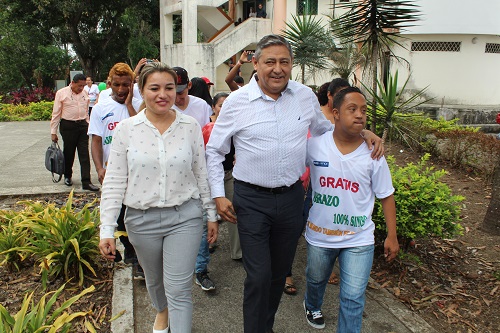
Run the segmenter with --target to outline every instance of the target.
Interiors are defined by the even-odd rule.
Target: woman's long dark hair
[[[198,97],[204,100],[211,106],[212,106],[212,97],[210,96],[209,89],[207,84],[203,79],[198,77],[195,77],[191,79],[192,86],[190,90],[189,88],[188,94],[194,96]]]

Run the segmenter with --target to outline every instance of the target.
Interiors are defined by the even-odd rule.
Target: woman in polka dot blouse
[[[101,213],[100,250],[103,256],[110,260],[115,258],[116,252],[114,235],[116,218],[123,203],[128,207],[125,220],[129,238],[136,250],[139,261],[145,272],[146,285],[154,307],[158,311],[153,329],[153,333],[168,333],[170,328],[175,333],[191,333],[192,307],[191,291],[193,271],[202,233],[202,211],[206,210],[208,217],[208,242],[216,242],[218,230],[215,205],[211,199],[207,176],[203,138],[199,124],[195,119],[172,109],[176,96],[177,77],[174,71],[164,64],[155,62],[144,66],[138,81],[145,108],[135,116],[124,120],[118,124],[113,138],[106,176],[103,184],[101,202]]]

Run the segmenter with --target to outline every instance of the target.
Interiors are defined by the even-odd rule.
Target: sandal
[[[295,285],[293,284],[285,283],[284,290],[282,291],[286,294],[291,295],[296,295],[297,293],[297,289]]]
[[[337,285],[339,284],[339,279],[336,274],[332,272],[332,274],[330,276],[328,280],[328,284]]]

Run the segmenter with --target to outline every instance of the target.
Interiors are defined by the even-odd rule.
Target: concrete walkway
[[[0,196],[57,193],[69,192],[71,188],[66,186],[61,182],[57,184],[52,183],[50,173],[44,168],[44,157],[46,149],[50,144],[49,122],[13,122],[0,124]],[[204,292],[193,283],[194,314],[193,319],[193,333],[232,333],[243,332],[242,317],[242,299],[245,274],[241,263],[229,259],[229,250],[227,229],[223,223],[217,249],[212,256],[210,266],[210,275],[218,287],[214,292]],[[151,333],[155,312],[151,306],[144,282],[132,280],[131,268],[120,264],[120,269],[115,270],[113,302],[113,316],[121,314],[112,324],[113,333]],[[435,333],[436,331],[417,315],[408,309],[387,292],[371,282],[367,292],[367,298],[362,333]],[[295,296],[284,295],[278,312],[274,329],[276,333],[317,332],[306,323],[302,306],[305,279],[304,275],[306,256],[306,243],[301,237],[293,269],[295,281],[300,293]],[[328,285],[323,310],[326,322],[325,332],[335,332],[338,307],[338,286]],[[82,191],[79,173],[79,163],[75,161],[73,182],[76,191]],[[97,177],[93,169],[92,178],[97,185]]]

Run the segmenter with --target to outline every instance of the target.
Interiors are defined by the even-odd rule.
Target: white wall
[[[494,0],[416,0],[416,4],[420,6],[422,17],[417,26],[407,29],[407,34],[482,34],[491,35],[500,34],[500,0]]]
[[[407,88],[421,89],[429,85],[428,91],[430,96],[435,97],[433,103],[440,104],[491,105],[500,104],[500,57],[499,53],[485,53],[485,43],[500,43],[500,37],[496,36],[472,35],[416,35],[408,36],[414,41],[461,41],[461,52],[439,52],[425,51],[413,52],[399,48],[395,53],[407,60],[411,65],[411,79]],[[404,83],[408,74],[408,68],[404,65],[393,62],[392,69],[393,74],[399,68],[400,84]],[[406,42],[409,50],[410,42]],[[472,38],[476,37],[474,45]]]

